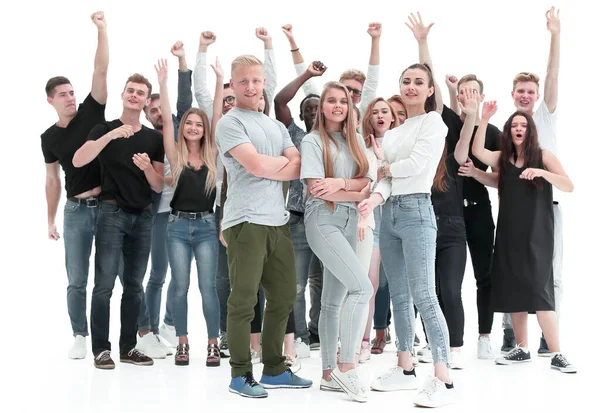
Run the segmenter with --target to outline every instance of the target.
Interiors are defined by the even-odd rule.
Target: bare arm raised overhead
[[[94,61],[94,68],[91,92],[92,97],[97,102],[104,105],[107,101],[107,76],[109,61],[109,49],[105,17],[103,11],[99,11],[92,14],[91,18],[98,30],[98,44]]]
[[[302,75],[307,69],[306,65],[304,63],[304,59],[297,44],[294,36],[292,32],[293,28],[291,24],[287,24],[282,26],[282,30],[289,42],[295,69],[298,76]],[[305,95],[314,94],[319,95],[319,91],[312,80],[308,80],[307,82],[302,85],[303,90]]]

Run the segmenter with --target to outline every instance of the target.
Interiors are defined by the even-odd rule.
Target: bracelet
[[[299,48],[295,48],[297,49],[292,49],[289,51],[294,52],[299,51]]]
[[[348,179],[344,178],[345,185],[344,187],[344,191],[349,191],[350,187],[350,183]]]

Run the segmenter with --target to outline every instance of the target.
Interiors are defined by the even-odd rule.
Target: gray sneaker
[[[230,356],[230,352],[228,347],[227,336],[226,332],[221,332],[219,339],[219,349],[221,357],[222,358],[229,358]]]

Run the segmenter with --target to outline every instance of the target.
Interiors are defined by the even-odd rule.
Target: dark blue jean
[[[142,296],[142,302],[138,324],[138,330],[143,331],[148,329],[155,334],[159,333],[160,312],[162,291],[169,265],[167,249],[167,224],[169,216],[169,212],[154,214],[152,226],[151,261],[150,275],[146,287],[145,295]],[[173,327],[174,323],[172,314],[173,292],[173,278],[171,277],[167,291],[166,310],[165,312],[164,323]]]
[[[389,286],[383,265],[381,262],[379,273],[379,287],[376,292],[374,312],[373,327],[376,330],[383,330],[390,326],[390,297]]]
[[[128,213],[122,210],[116,205],[108,203],[100,203],[99,208],[96,231],[95,282],[92,296],[91,315],[92,349],[95,356],[105,350],[112,350],[109,338],[110,314],[110,300],[118,272],[121,255],[123,255],[124,267],[122,278],[123,290],[121,301],[121,326],[119,346],[121,353],[127,352],[136,346],[137,324],[140,310],[142,293],[142,283],[147,267],[151,247],[152,225],[152,216],[150,208],[138,214]]]
[[[67,295],[67,307],[74,335],[88,336],[88,324],[86,312],[86,291],[89,269],[89,261],[96,225],[98,208],[80,204],[67,200],[64,209],[64,225],[63,232],[64,236],[65,260],[68,280]]]

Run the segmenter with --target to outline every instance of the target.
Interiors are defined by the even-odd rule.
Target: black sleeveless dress
[[[492,267],[492,306],[495,312],[511,313],[518,312],[555,311],[552,258],[554,242],[554,226],[552,184],[542,178],[534,178],[544,183],[540,189],[535,189],[530,186],[530,181],[518,178],[524,169],[509,163],[503,188],[500,192],[499,209]]]

